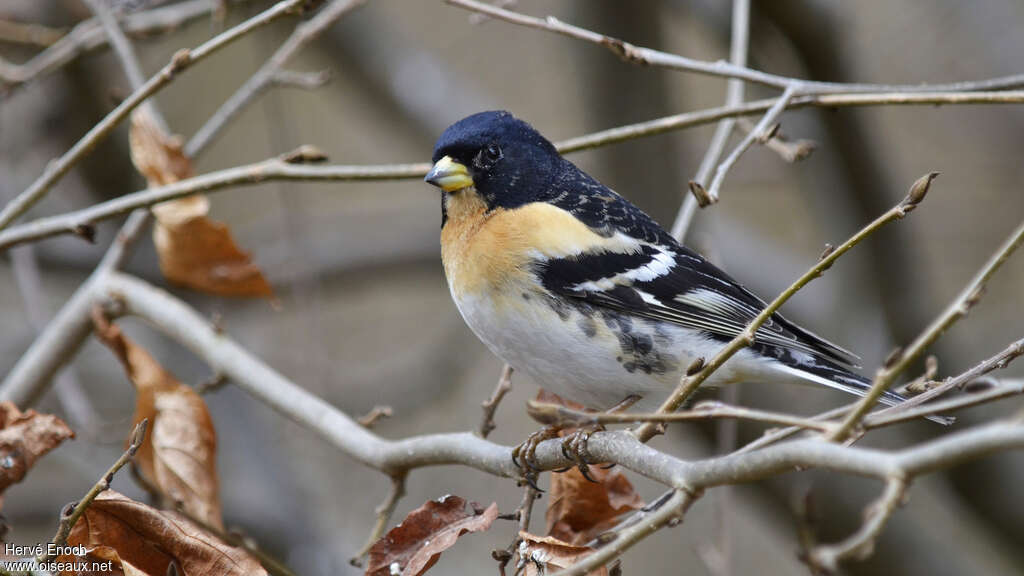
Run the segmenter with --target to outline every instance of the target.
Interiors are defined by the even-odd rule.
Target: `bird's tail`
[[[826,360],[816,359],[814,363],[801,364],[799,368],[791,366],[782,366],[781,370],[801,379],[859,396],[864,396],[870,388],[872,383],[869,379],[865,378]],[[894,392],[888,390],[883,393],[879,400],[883,405],[892,406],[902,403],[906,398]],[[951,424],[956,420],[952,417],[932,415],[926,418],[934,422],[945,425]]]

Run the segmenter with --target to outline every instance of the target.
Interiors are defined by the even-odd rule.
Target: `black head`
[[[504,111],[487,111],[468,116],[447,128],[436,143],[432,158],[435,166],[425,180],[451,194],[456,194],[472,185],[490,209],[498,207],[511,208],[542,199],[552,194],[551,185],[563,162],[555,147],[529,124]]]

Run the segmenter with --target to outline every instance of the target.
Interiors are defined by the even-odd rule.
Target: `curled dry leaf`
[[[497,504],[493,503],[479,514],[465,512],[466,502],[461,498],[449,495],[437,500],[429,501],[409,514],[400,524],[393,528],[370,549],[366,576],[420,576],[435,564],[443,551],[451,547],[462,534],[487,530],[498,516]]]
[[[124,366],[129,378],[136,388],[136,407],[133,419],[136,424],[146,417],[150,422],[150,432],[136,454],[134,461],[146,481],[192,516],[212,526],[222,528],[221,509],[218,492],[218,479],[216,467],[216,435],[211,416],[202,398],[191,388],[179,382],[145,350],[123,335],[119,327],[109,321],[97,310],[93,315],[97,336],[115,353]]]
[[[248,254],[237,246],[227,225],[208,218],[209,202],[205,196],[196,195],[152,206],[152,211],[155,217],[154,238],[162,272],[169,281],[194,290],[226,296],[243,297],[268,297],[273,295],[271,287]],[[130,135],[130,149],[133,162],[152,188],[193,176],[190,160],[184,155],[180,138],[166,135],[145,109],[140,107],[132,116]]]
[[[523,576],[542,576],[569,567],[594,551],[592,547],[573,545],[550,536],[546,537],[539,537],[526,532],[520,532],[521,541],[518,552],[524,569]],[[587,576],[607,576],[608,572],[606,566],[588,572]]]
[[[171,563],[175,563],[177,573],[186,576],[213,574],[225,576],[262,575],[267,574],[259,563],[243,549],[229,546],[182,515],[172,511],[160,511],[139,502],[134,501],[112,490],[107,490],[96,498],[72,529],[68,541],[71,546],[84,546],[90,550],[89,559],[114,561],[114,566],[129,575],[145,574],[153,576],[165,576]],[[76,559],[63,555],[57,561],[68,562]]]
[[[564,473],[552,473],[549,494],[549,502],[545,517],[548,534],[570,544],[584,544],[602,532],[612,527],[623,513],[640,508],[645,504],[624,474],[617,468],[605,469],[591,465],[590,473],[597,482],[589,482],[576,467]]]
[[[21,481],[38,458],[50,451],[66,439],[74,437],[73,431],[60,419],[53,415],[41,414],[32,409],[22,413],[12,402],[0,402],[0,505],[2,505],[2,493],[10,485]]]

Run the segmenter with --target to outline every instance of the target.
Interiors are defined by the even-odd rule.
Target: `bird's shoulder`
[[[671,236],[646,213],[614,191],[574,166],[569,164],[553,182],[549,203],[568,212],[592,229],[603,235],[610,235],[619,232],[642,241],[659,243],[670,245],[675,243]]]

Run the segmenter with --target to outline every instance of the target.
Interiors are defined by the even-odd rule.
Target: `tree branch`
[[[891,359],[877,373],[871,388],[857,403],[853,410],[849,412],[839,426],[827,435],[828,439],[834,441],[843,441],[901,373],[957,321],[967,315],[971,307],[979,300],[988,281],[1002,265],[1024,241],[1024,222],[1022,222],[955,299],[947,307],[906,349],[898,350],[895,357]],[[918,182],[926,189],[929,182]]]
[[[869,507],[866,520],[859,530],[839,543],[819,546],[811,550],[808,555],[808,564],[817,570],[823,569],[832,574],[838,569],[839,561],[848,558],[864,559],[872,553],[875,541],[897,507],[902,504],[908,485],[907,481],[899,476],[888,480],[883,495]]]
[[[75,60],[79,55],[106,45],[109,39],[96,18],[81,22],[52,45],[23,64],[13,64],[0,59],[0,77],[5,93],[0,95],[0,100],[14,89],[52,72]],[[176,28],[189,21],[210,13],[217,5],[217,0],[187,0],[174,4],[128,15],[124,18],[123,27],[127,34],[135,36],[148,36]]]
[[[800,93],[842,93],[888,91],[913,92],[997,90],[1024,86],[1024,74],[1019,74],[977,81],[934,84],[884,85],[880,84],[819,82],[774,75],[723,61],[706,62],[630,44],[619,39],[565,23],[551,16],[539,18],[473,0],[444,0],[449,4],[514,24],[556,33],[604,47],[626,62],[641,65],[659,66],[684,71],[726,78],[734,78],[784,90],[792,86]]]
[[[291,58],[310,42],[319,36],[347,13],[365,3],[367,0],[334,0],[322,9],[312,18],[297,25],[293,33],[278,49],[236,92],[231,95],[187,143],[184,149],[186,155],[191,157],[207,146],[226,125],[248,104],[274,83],[280,80],[283,67]]]
[[[668,399],[663,402],[658,412],[675,412],[693,392],[730,358],[738,352],[754,343],[757,331],[786,301],[807,284],[819,277],[840,257],[864,239],[872,234],[888,223],[901,219],[918,205],[927,189],[916,191],[913,187],[910,194],[898,204],[859,231],[830,253],[822,258],[759,313],[755,319],[748,324],[745,330],[734,338],[697,372],[684,376]],[[657,433],[657,427],[649,422],[637,429],[635,433],[642,442],[648,440]]]
[[[93,486],[80,501],[62,512],[57,532],[53,538],[51,550],[65,547],[72,529],[97,496],[109,488],[115,474],[132,459],[144,440],[149,420],[143,418],[133,429],[128,448]],[[40,564],[46,564],[52,562],[58,555],[49,551],[37,556],[36,561]]]
[[[117,125],[145,100],[172,82],[176,75],[237,39],[287,14],[294,12],[304,4],[305,0],[282,0],[269,9],[211,39],[192,50],[184,49],[175,53],[170,62],[122,102],[63,155],[49,163],[45,171],[33,184],[0,210],[0,229],[4,228],[38,201],[76,164],[109,135]]]
[[[494,422],[494,415],[500,402],[511,389],[511,377],[514,369],[506,363],[502,368],[497,385],[489,398],[481,404],[483,415],[479,431],[481,438],[486,438],[489,434],[496,426]]]
[[[736,121],[732,117],[719,121],[708,148],[699,166],[693,182],[701,188],[706,188],[711,171],[721,158]],[[749,44],[749,2],[745,0],[742,5],[734,1],[733,7],[732,26],[730,44],[730,62],[738,66],[746,67]],[[669,233],[679,242],[683,242],[696,211],[697,197],[693,194],[686,194]],[[745,85],[740,79],[729,79],[727,83],[726,97],[724,103],[726,107],[739,105],[744,101]]]
[[[401,440],[386,440],[367,430],[340,411],[290,381],[246,351],[191,308],[168,293],[122,273],[110,273],[98,298],[114,298],[123,304],[124,314],[140,316],[187,348],[256,399],[317,434],[363,465],[391,475],[426,466],[461,464],[501,477],[516,478],[521,474],[511,460],[512,447],[495,444],[468,432],[419,435]],[[999,421],[954,433],[903,450],[887,451],[822,442],[816,439],[791,441],[746,454],[733,454],[695,461],[684,461],[645,445],[628,432],[598,432],[591,436],[587,447],[595,461],[612,462],[673,488],[687,490],[754,481],[789,471],[795,466],[819,468],[883,479],[900,474],[910,477],[997,451],[1024,448],[1024,424],[1014,421]],[[565,467],[571,463],[562,453],[560,439],[542,442],[537,449],[537,465],[542,471]]]
[[[73,234],[85,227],[136,209],[202,192],[210,192],[236,186],[283,180],[314,181],[354,181],[410,179],[422,178],[430,168],[429,164],[413,164],[350,166],[312,166],[295,164],[293,158],[287,155],[178,181],[172,184],[131,193],[79,210],[55,216],[41,218],[0,232],[0,250],[25,242],[62,234]]]
[[[707,195],[712,203],[718,201],[719,191],[726,175],[742,154],[756,141],[767,142],[771,137],[776,120],[785,110],[789,102],[796,94],[795,86],[789,86],[755,126],[717,168],[713,179],[707,191]]]

